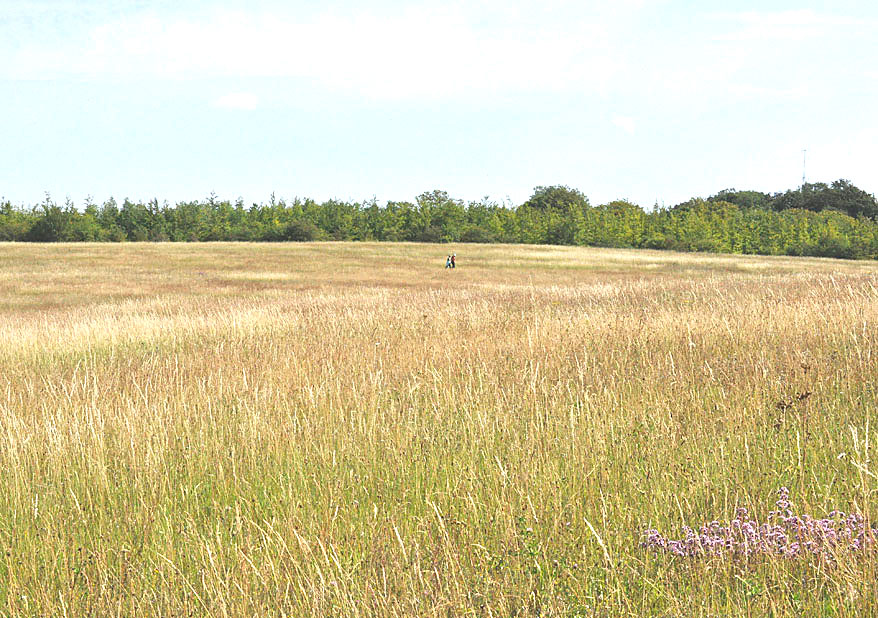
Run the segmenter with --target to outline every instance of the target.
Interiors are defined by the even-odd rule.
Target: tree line
[[[413,202],[354,202],[335,200],[319,202],[309,199],[275,200],[246,207],[241,199],[235,202],[215,198],[169,205],[154,199],[145,203],[126,200],[120,205],[112,198],[99,205],[90,200],[80,209],[68,200],[60,205],[48,197],[36,206],[18,207],[0,199],[0,241],[65,242],[177,241],[282,241],[349,240],[552,244],[665,249],[688,251],[878,259],[878,201],[844,179],[829,184],[808,183],[799,188],[776,194],[728,189],[707,198],[695,198],[668,208],[656,207],[648,211],[626,200],[593,206],[581,191],[564,186],[537,187],[525,203],[512,207],[485,200],[465,203],[439,190],[423,193]]]

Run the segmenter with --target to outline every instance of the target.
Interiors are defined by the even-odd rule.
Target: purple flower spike
[[[702,557],[713,556],[743,559],[753,556],[775,556],[789,558],[812,556],[834,562],[836,554],[841,551],[855,552],[873,548],[878,530],[866,527],[864,518],[858,513],[846,514],[839,510],[833,510],[826,519],[816,519],[807,514],[794,515],[788,488],[782,486],[777,493],[776,510],[770,511],[768,517],[770,523],[760,523],[750,518],[746,508],[737,508],[735,518],[725,525],[715,519],[695,530],[687,526],[683,527],[684,539],[675,540],[666,538],[657,529],[646,530],[641,545],[648,549],[683,557]]]

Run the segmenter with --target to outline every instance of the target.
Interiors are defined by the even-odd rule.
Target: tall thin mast
[[[806,157],[807,149],[803,149],[803,167],[802,184],[803,188],[806,182]]]

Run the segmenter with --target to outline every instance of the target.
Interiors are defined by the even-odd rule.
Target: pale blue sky
[[[526,200],[535,185],[566,184],[581,189],[595,204],[625,197],[647,207],[658,201],[668,205],[730,187],[775,191],[797,186],[802,176],[802,149],[807,148],[807,180],[828,182],[844,176],[872,194],[878,190],[878,2],[783,2],[567,1],[281,2],[132,0],[128,1],[0,0],[0,194],[18,204],[40,202],[47,190],[56,200],[94,198],[181,200],[204,198],[213,192],[224,198],[266,202],[272,192],[283,198],[411,200],[423,191],[441,188],[462,199]]]

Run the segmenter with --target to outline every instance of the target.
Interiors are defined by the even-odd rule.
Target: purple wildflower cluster
[[[683,526],[685,538],[677,540],[668,539],[655,529],[646,530],[642,546],[654,551],[663,552],[682,557],[700,557],[713,556],[735,559],[745,559],[756,556],[777,556],[787,558],[796,558],[810,555],[832,561],[839,551],[860,551],[874,546],[878,535],[878,528],[869,528],[861,514],[832,511],[826,519],[815,519],[806,514],[797,515],[793,513],[788,488],[780,487],[775,510],[769,512],[768,523],[762,523],[750,518],[746,508],[738,508],[734,519],[726,525],[714,520],[702,526],[697,532],[689,527]]]

